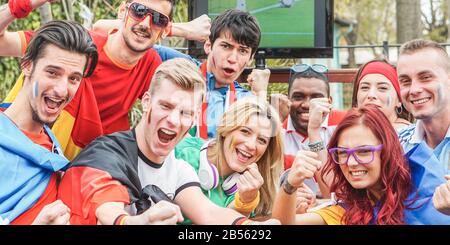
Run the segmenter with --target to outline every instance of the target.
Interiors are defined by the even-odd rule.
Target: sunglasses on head
[[[313,71],[317,73],[325,73],[329,70],[328,69],[326,66],[319,64],[307,65],[309,64],[297,64],[291,67],[291,72],[298,73],[303,73],[311,69]]]
[[[130,16],[133,19],[137,21],[142,21],[148,16],[150,16],[150,22],[158,27],[162,28],[166,28],[168,25],[170,21],[169,17],[144,5],[136,2],[134,2],[129,6],[129,10]]]

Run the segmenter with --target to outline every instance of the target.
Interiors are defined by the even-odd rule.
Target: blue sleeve
[[[165,61],[174,58],[184,58],[188,59],[197,64],[200,62],[190,56],[182,53],[172,48],[167,47],[159,45],[155,45],[152,47],[156,50],[160,57],[162,61]]]

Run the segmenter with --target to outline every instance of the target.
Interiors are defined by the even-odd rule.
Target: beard
[[[31,106],[32,112],[32,120],[36,122],[37,123],[44,125],[46,125],[50,127],[52,127],[54,123],[57,119],[59,116],[58,114],[58,116],[55,120],[51,121],[44,121],[39,115],[37,111],[38,110],[36,110],[32,107]]]

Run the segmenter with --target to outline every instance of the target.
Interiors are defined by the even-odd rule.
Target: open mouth
[[[353,177],[361,177],[367,175],[368,171],[363,170],[360,170],[356,171],[349,171],[350,175]]]
[[[165,144],[166,144],[173,140],[176,136],[177,135],[176,132],[166,129],[159,129],[158,132],[158,137],[161,142]]]
[[[414,100],[411,100],[411,103],[414,105],[418,105],[423,104],[431,100],[431,97],[428,97],[426,98]]]
[[[223,69],[225,74],[225,75],[230,76],[234,74],[235,72],[235,70],[230,68],[225,68]]]
[[[66,100],[62,99],[58,99],[53,97],[44,96],[45,105],[46,105],[50,112],[54,112],[59,110],[59,109],[64,102]]]
[[[247,152],[236,148],[236,150],[237,156],[240,161],[245,163],[246,162],[250,160],[253,156],[253,155]]]
[[[302,111],[304,112],[297,112],[297,114],[302,121],[309,121],[309,110],[308,112]]]
[[[138,30],[139,29],[135,29],[133,32],[138,38],[143,39],[149,39],[151,37],[150,33]]]

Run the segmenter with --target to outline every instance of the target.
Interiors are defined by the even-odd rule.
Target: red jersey
[[[46,189],[36,203],[25,212],[12,221],[11,224],[31,224],[43,208],[45,206],[57,200],[57,180],[58,174],[54,172]],[[43,129],[40,134],[33,134],[22,130],[23,133],[32,141],[36,144],[40,145],[50,151],[52,151],[53,144],[49,136],[45,132]]]

